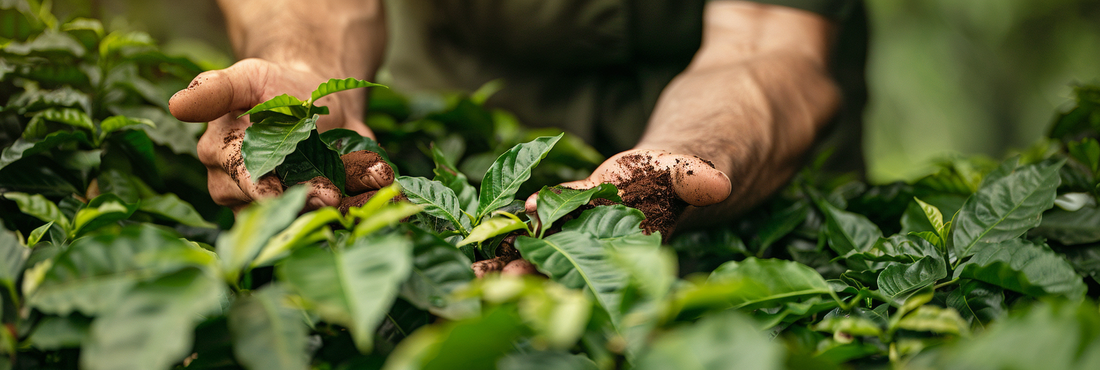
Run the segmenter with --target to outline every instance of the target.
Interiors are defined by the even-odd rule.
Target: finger
[[[322,176],[317,176],[306,182],[309,188],[305,205],[303,211],[310,211],[328,206],[336,207],[341,203],[341,195],[340,191],[329,179]]]
[[[534,217],[537,217],[538,193],[533,193],[526,199],[525,204],[525,212],[529,215],[534,215]]]
[[[481,278],[488,274],[501,271],[505,265],[504,257],[496,257],[496,258],[474,262],[471,266],[477,278]]]
[[[393,183],[394,179],[394,173],[389,164],[384,161],[380,155],[371,151],[361,150],[341,156],[346,172],[345,184],[346,190],[350,193],[357,193],[365,191],[376,190],[380,189]]]
[[[231,207],[248,203],[251,199],[239,189],[235,181],[229,177],[229,175],[219,168],[208,168],[208,190],[214,202],[219,205]]]
[[[722,171],[718,170],[708,163],[696,157],[683,157],[672,169],[673,190],[680,199],[694,206],[706,206],[718,203],[725,200],[731,193],[731,181]]]
[[[259,103],[258,88],[253,84],[260,81],[259,76],[263,76],[268,67],[265,62],[251,59],[241,61],[226,69],[204,72],[195,77],[187,88],[178,92],[172,96],[169,102],[170,111],[178,120],[193,122],[208,122],[234,111],[246,110]]]
[[[523,259],[516,259],[506,264],[501,271],[502,275],[520,276],[527,275],[534,275],[539,273],[535,266],[531,263]]]

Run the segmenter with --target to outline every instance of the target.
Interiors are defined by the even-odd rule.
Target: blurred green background
[[[976,154],[1000,157],[1013,150],[1023,149],[1037,141],[1049,126],[1054,111],[1069,102],[1072,83],[1100,82],[1100,0],[866,0],[871,30],[871,46],[867,71],[870,99],[866,115],[865,144],[869,178],[876,183],[911,178],[928,173],[930,160],[953,153]],[[59,15],[93,16],[104,20],[109,29],[144,30],[165,43],[165,51],[193,56],[207,68],[223,67],[232,62],[230,46],[224,32],[223,20],[212,0],[100,0],[92,1],[58,1],[53,4]]]

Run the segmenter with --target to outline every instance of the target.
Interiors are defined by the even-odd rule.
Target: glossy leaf
[[[497,158],[484,175],[480,192],[478,210],[475,216],[479,219],[512,201],[520,186],[530,178],[531,172],[553,147],[562,135],[551,137],[541,137],[530,142],[517,145]]]
[[[39,243],[46,234],[55,223],[51,221],[44,224],[34,229],[30,234],[27,239],[27,245],[32,247]]]
[[[854,253],[864,252],[872,248],[882,236],[881,230],[865,216],[841,210],[819,197],[815,197],[815,202],[821,211],[825,215],[826,223],[825,231],[828,244],[832,250],[842,257],[848,256]]]
[[[94,132],[95,128],[90,117],[81,110],[70,108],[50,108],[34,114],[31,120],[46,120],[60,123]]]
[[[396,297],[401,284],[407,279],[412,265],[411,244],[407,239],[390,235],[379,237],[369,237],[354,240],[349,247],[326,250],[315,248],[303,248],[293,252],[278,269],[280,276],[291,288],[305,299],[316,313],[325,321],[345,326],[349,329],[358,349],[362,352],[371,351],[374,332]]]
[[[674,330],[658,338],[653,344],[638,360],[635,368],[640,370],[677,369],[784,369],[784,349],[780,344],[770,340],[757,330],[752,322],[737,312],[730,311],[715,314],[704,318],[693,325]]]
[[[958,312],[951,308],[943,308],[931,305],[925,305],[918,308],[914,311],[908,314],[898,322],[897,328],[914,331],[925,331],[958,335],[965,335],[969,333],[969,328],[967,324],[960,316]]]
[[[15,202],[21,211],[44,222],[54,222],[66,230],[70,227],[70,222],[68,218],[62,214],[56,204],[39,194],[30,194],[14,192],[8,192],[3,194],[4,197]]]
[[[740,282],[745,284],[734,294],[718,298],[727,302],[732,309],[762,307],[809,296],[832,294],[833,290],[817,272],[808,266],[792,261],[769,259],[758,259],[751,257],[739,262],[731,261],[720,266],[712,272],[707,281],[708,284],[718,284],[732,282]]]
[[[955,271],[955,277],[975,279],[1011,290],[1035,296],[1063,295],[1072,298],[1079,298],[1085,293],[1086,287],[1081,278],[1064,258],[1049,249],[1021,239],[1013,239],[994,244],[987,245]]]
[[[526,229],[527,224],[517,218],[501,216],[497,216],[484,220],[474,228],[466,238],[458,242],[458,246],[482,242],[496,236],[508,233],[517,230]]]
[[[138,208],[137,204],[127,203],[117,196],[113,194],[102,194],[89,201],[88,205],[77,212],[73,220],[72,230],[70,233],[70,238],[75,238],[104,226],[110,224],[129,218]]]
[[[288,227],[272,237],[267,241],[251,264],[253,268],[272,264],[279,259],[284,257],[297,248],[322,240],[327,236],[322,231],[328,224],[338,222],[344,223],[343,217],[337,209],[330,207],[325,207],[304,214],[295,219]]]
[[[1100,208],[1093,206],[1081,208],[1072,212],[1056,208],[1044,213],[1040,225],[1031,231],[1031,233],[1046,237],[1067,245],[1074,245],[1090,243],[1100,241]]]
[[[40,153],[50,151],[62,145],[70,143],[81,143],[88,144],[87,135],[81,131],[58,131],[48,135],[40,140],[29,141],[22,138],[17,139],[9,146],[4,148],[2,153],[0,153],[0,168],[4,168],[18,160],[27,157]]]
[[[189,268],[137,286],[111,303],[112,309],[92,323],[88,344],[83,349],[80,357],[81,367],[87,369],[169,369],[189,354],[193,341],[194,328],[201,316],[217,310],[223,297],[223,285],[214,278],[195,268]]]
[[[427,231],[410,226],[413,237],[413,267],[409,278],[402,286],[400,293],[401,297],[420,308],[427,310],[436,315],[453,320],[471,316],[478,313],[478,301],[471,299],[459,299],[453,295],[474,280],[474,273],[471,267],[471,261],[451,244]]]
[[[227,281],[232,284],[236,283],[243,269],[251,264],[254,259],[268,240],[292,223],[305,203],[308,188],[304,187],[289,188],[281,197],[259,201],[241,211],[238,215],[235,224],[230,230],[219,235],[216,245],[223,272]]]
[[[283,94],[274,97],[264,102],[257,105],[245,112],[239,115],[238,118],[264,111],[273,110],[279,108],[304,105],[304,102],[293,96],[287,94]],[[306,118],[304,117],[294,117],[299,119]]]
[[[203,228],[216,228],[216,225],[204,220],[200,214],[196,211],[192,205],[180,199],[177,195],[169,193],[149,197],[141,200],[138,209],[144,212],[160,216],[184,225]]]
[[[611,248],[616,248],[624,246],[660,246],[661,239],[660,234],[645,235],[640,225],[645,218],[641,211],[621,205],[612,205],[610,206],[599,206],[581,213],[579,217],[564,224],[561,230],[580,232],[589,234],[606,247]]]
[[[946,264],[943,259],[936,256],[926,256],[915,262],[906,264],[895,264],[886,268],[879,274],[877,283],[882,294],[892,298],[897,298],[932,284],[948,275]]]
[[[295,151],[299,142],[303,141],[310,137],[311,133],[316,127],[317,115],[292,122],[277,122],[271,119],[251,125],[246,129],[241,149],[242,158],[246,169],[251,176],[253,183],[257,182],[260,177],[272,171],[283,162],[288,155]]]
[[[117,306],[119,301],[134,284],[167,272],[178,270],[183,267],[195,265],[199,258],[182,258],[199,252],[176,236],[152,225],[134,225],[124,227],[116,234],[103,234],[77,239],[66,249],[54,258],[42,277],[39,285],[31,292],[23,291],[28,297],[28,305],[46,313],[64,315],[77,311],[89,316],[105,313]]]
[[[0,227],[0,285],[7,287],[10,291],[15,292],[15,284],[17,280],[22,274],[25,261],[30,253],[30,249],[22,244],[16,234]]]
[[[101,133],[100,136],[100,140],[101,140],[113,132],[129,128],[144,126],[156,128],[156,124],[151,120],[143,118],[135,118],[123,116],[113,116],[103,120],[100,124]]]
[[[413,177],[404,176],[397,178],[404,193],[412,203],[424,206],[424,213],[449,221],[462,234],[468,234],[471,228],[471,222],[463,211],[459,200],[452,189],[437,181],[428,180],[421,177]]]
[[[316,131],[312,131],[306,139],[298,142],[295,150],[287,155],[282,163],[275,168],[275,172],[283,183],[289,186],[307,182],[316,177],[323,177],[329,179],[341,193],[345,194],[345,181],[346,177],[344,165],[338,153],[330,149],[325,143],[320,140]]]
[[[402,201],[391,204],[387,204],[371,214],[360,222],[355,228],[352,235],[357,238],[368,235],[388,226],[392,226],[405,219],[420,212],[422,207],[405,201]]]
[[[236,359],[247,369],[300,370],[309,369],[308,337],[308,329],[304,322],[300,310],[287,304],[287,298],[284,291],[275,284],[253,292],[251,296],[242,297],[234,301],[228,313],[228,324],[233,343],[233,348]]]
[[[525,259],[532,263],[552,280],[572,289],[583,289],[592,293],[596,302],[607,312],[615,326],[619,328],[622,318],[621,306],[623,289],[629,281],[629,273],[612,263],[610,251],[589,235],[573,231],[563,231],[540,240],[522,235],[515,240],[515,247]]]
[[[387,359],[382,370],[438,370],[461,369],[493,369],[498,360],[514,349],[514,341],[527,331],[514,307],[505,306],[489,310],[480,317],[423,328],[415,332],[398,346]]]
[[[370,87],[380,87],[387,88],[387,86],[353,78],[347,78],[343,79],[331,79],[318,86],[316,90],[311,93],[310,103],[315,103],[321,98],[327,95],[341,91],[359,88]]]
[[[320,138],[324,142],[333,150],[337,152],[341,155],[345,155],[357,151],[365,150],[373,152],[379,155],[385,161],[389,164],[396,174],[399,173],[397,166],[392,163],[386,151],[373,139],[361,135],[357,132],[351,130],[339,128],[335,128],[320,133]]]
[[[984,328],[994,320],[1002,318],[1007,311],[1004,294],[1001,288],[979,281],[970,280],[960,285],[958,289],[952,290],[946,301],[948,305],[958,311],[963,318],[971,322],[974,326]]]
[[[579,207],[587,204],[593,199],[606,199],[618,202],[622,201],[615,186],[609,183],[603,183],[593,188],[580,190],[559,187],[545,187],[539,191],[537,212],[538,219],[541,224],[540,229],[548,228],[556,221]]]
[[[1048,162],[1017,167],[1004,177],[987,183],[968,199],[953,221],[952,234],[955,257],[960,259],[972,255],[993,244],[1018,237],[1030,229],[1040,225],[1042,212],[1052,207],[1056,189],[1060,183],[1059,170],[1065,160],[1052,163]]]

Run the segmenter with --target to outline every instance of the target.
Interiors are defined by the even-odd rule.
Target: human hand
[[[188,88],[176,93],[169,102],[171,113],[182,121],[201,122],[208,121],[209,125],[198,142],[198,158],[208,169],[208,186],[211,196],[217,204],[228,206],[236,212],[254,200],[276,196],[282,193],[284,184],[273,174],[265,174],[255,183],[244,166],[240,150],[244,136],[244,130],[252,124],[247,117],[236,117],[254,106],[282,93],[304,97],[328,79],[303,67],[291,68],[258,59],[245,59],[226,69],[205,72],[196,77]],[[365,92],[361,89],[332,94],[319,100],[318,105],[328,106],[332,114],[323,116],[317,124],[319,132],[334,128],[345,128],[373,138],[373,134],[362,121]],[[391,168],[374,153],[362,151],[342,155],[347,173],[346,188],[349,194],[378,189],[392,183],[394,176]],[[341,204],[341,192],[327,179],[319,177],[307,181],[310,188],[305,210]]]

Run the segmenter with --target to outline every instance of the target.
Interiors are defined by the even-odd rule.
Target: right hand
[[[255,184],[243,164],[240,151],[245,129],[251,125],[248,116],[237,118],[239,114],[275,96],[285,93],[298,97],[308,97],[315,88],[328,79],[305,68],[290,68],[259,59],[245,59],[226,69],[205,72],[197,76],[187,88],[176,93],[169,102],[171,112],[178,120],[193,122],[210,122],[198,143],[198,158],[207,167],[209,193],[217,204],[230,207],[235,213],[256,199],[278,196],[283,190],[281,182],[273,173],[265,174]],[[334,128],[350,129],[364,136],[374,138],[373,134],[362,121],[366,96],[363,88],[334,94],[321,98],[316,104],[329,107],[331,114],[322,116],[317,124],[319,132]],[[378,157],[366,151],[343,155],[348,175],[346,187],[349,192],[362,192],[380,188],[391,184],[394,178],[392,170],[383,160],[362,161]],[[341,195],[328,179],[318,177],[308,182],[310,189],[305,208],[309,210],[341,204]]]

